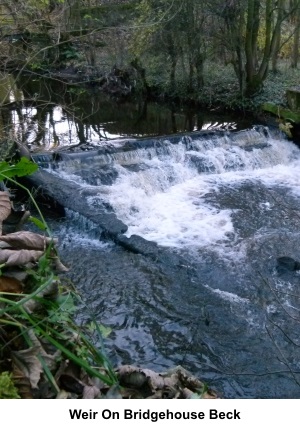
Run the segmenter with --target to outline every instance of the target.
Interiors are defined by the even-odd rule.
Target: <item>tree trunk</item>
[[[291,67],[293,68],[297,68],[299,59],[299,49],[300,29],[300,5],[299,5],[296,11],[295,22],[295,31],[293,39],[292,55],[291,60]]]
[[[253,86],[254,81],[256,81],[255,77],[256,73],[257,44],[258,31],[259,25],[259,16],[260,2],[257,0],[248,0],[247,20],[246,29],[245,51],[246,59],[246,63],[245,67],[246,73],[246,80],[248,85]]]
[[[272,53],[271,51],[272,59],[272,69],[275,73],[277,71],[277,67],[278,57],[280,49],[281,37],[281,25],[283,18],[284,13],[283,8],[283,2],[279,2],[278,15],[277,20],[280,24],[280,25],[275,24],[274,35],[274,49]]]
[[[171,62],[170,79],[170,88],[171,94],[175,94],[176,86],[176,72],[177,58],[178,57],[174,56],[171,58]]]
[[[197,90],[198,92],[202,90],[204,83],[204,56],[199,53],[197,56],[195,63],[196,70],[197,86]]]
[[[273,9],[273,4],[272,0],[266,0],[265,23],[266,32],[265,39],[265,46],[262,60],[258,72],[253,67],[253,62],[254,42],[256,48],[256,43],[254,40],[254,30],[251,30],[251,21],[255,23],[254,14],[258,15],[257,5],[248,8],[248,15],[246,39],[246,47],[245,51],[247,60],[246,65],[246,81],[245,96],[251,96],[258,92],[267,76],[269,68],[269,63],[276,50],[276,48],[281,31],[281,27],[284,17],[284,0],[277,0],[277,9]],[[277,15],[274,27],[273,25],[273,15],[277,10]],[[256,2],[256,0],[249,0],[250,5]]]

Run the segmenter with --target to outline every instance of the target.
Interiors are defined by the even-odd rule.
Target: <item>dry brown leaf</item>
[[[100,394],[100,390],[95,386],[93,386],[85,385],[84,388],[83,392],[82,399],[96,399]]]
[[[203,399],[219,399],[217,393],[209,389],[209,391],[204,393],[203,394],[201,397]]]
[[[32,389],[28,377],[25,376],[22,370],[13,362],[12,365],[13,378],[14,382],[19,394],[22,399],[33,399]]]
[[[6,271],[5,272],[6,277],[17,279],[20,282],[24,283],[27,278],[28,278],[29,274],[25,271],[22,269],[18,269],[18,267],[16,268],[10,268]]]
[[[34,262],[38,261],[43,254],[44,253],[43,251],[35,250],[28,250],[24,249],[20,250],[0,249],[0,264],[4,264],[7,266],[25,265],[26,264],[30,262]]]
[[[37,347],[32,347],[25,350],[11,352],[13,362],[18,368],[22,373],[24,377],[29,379],[32,388],[37,388],[40,377],[43,372],[42,366],[37,356],[39,351]]]
[[[39,293],[35,294],[34,298],[27,301],[23,304],[23,308],[29,313],[32,313],[38,309],[41,308],[41,304],[37,298],[41,298],[52,299],[56,297],[58,293],[58,285],[57,281],[54,280],[47,286],[43,288],[43,290]]]
[[[56,350],[53,354],[50,354],[45,350],[47,343],[44,346],[39,339],[37,337],[32,329],[28,330],[28,335],[32,343],[33,347],[35,347],[40,356],[42,356],[46,364],[50,370],[52,370],[56,368],[57,364],[57,360],[60,358],[61,354],[60,350]]]
[[[69,270],[69,268],[68,268],[62,263],[58,257],[54,257],[56,258],[52,258],[54,259],[54,263],[56,272],[61,273],[70,271]]]
[[[28,334],[33,346],[25,350],[13,351],[11,353],[13,364],[15,368],[14,373],[18,373],[19,378],[24,380],[28,379],[32,388],[37,388],[40,380],[43,369],[40,361],[38,357],[39,356],[43,357],[44,360],[49,369],[52,370],[56,367],[57,360],[60,355],[60,351],[58,350],[52,355],[46,352],[43,346],[32,330],[28,330]]]
[[[119,377],[121,384],[132,387],[139,388],[147,384],[148,384],[150,388],[154,391],[158,389],[162,389],[165,385],[164,378],[159,374],[151,370],[147,369],[142,369],[129,365],[125,365],[118,368]]]
[[[11,211],[11,204],[9,196],[10,195],[6,192],[1,191],[0,194],[0,234],[2,234],[2,223],[9,215]]]
[[[176,367],[165,373],[157,373],[148,369],[143,369],[129,365],[125,365],[118,368],[118,377],[121,385],[139,391],[145,398],[162,398],[166,399],[189,398],[199,394],[199,392],[203,391],[205,386],[202,382],[180,366]],[[210,389],[201,395],[201,398],[205,398],[213,399],[217,398],[217,394]]]
[[[23,287],[22,283],[18,280],[14,278],[10,277],[2,276],[0,278],[0,294],[1,292],[18,293],[22,293],[23,289]]]
[[[27,231],[20,231],[13,233],[9,234],[0,237],[0,241],[5,241],[3,242],[10,244],[14,248],[18,249],[39,250],[45,250],[47,246],[52,242],[55,244],[57,243],[57,240],[46,237],[39,234]]]

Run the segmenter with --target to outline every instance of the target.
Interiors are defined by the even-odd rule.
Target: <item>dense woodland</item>
[[[140,93],[165,94],[198,101],[204,91],[211,90],[216,84],[213,78],[216,69],[220,70],[220,81],[226,74],[230,75],[230,85],[226,88],[236,92],[240,98],[251,97],[260,91],[269,75],[279,73],[281,64],[285,63],[285,68],[297,69],[299,61],[300,0],[187,0],[122,0],[88,0],[84,1],[74,0],[1,0],[1,42],[0,57],[2,70],[18,69],[44,74],[52,70],[71,70],[84,78],[110,72],[114,66],[119,72],[126,70],[131,76],[130,88]]]

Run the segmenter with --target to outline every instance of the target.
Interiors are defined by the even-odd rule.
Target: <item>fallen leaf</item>
[[[33,346],[35,347],[38,352],[39,355],[43,357],[44,361],[50,370],[52,370],[56,368],[58,359],[60,358],[61,354],[60,350],[56,350],[53,354],[49,354],[46,349],[49,345],[48,343],[42,344],[32,329],[28,329],[28,335],[31,341]]]
[[[39,351],[37,347],[32,347],[26,350],[16,351],[12,351],[11,354],[13,362],[18,368],[22,373],[24,377],[29,379],[32,388],[37,388],[40,377],[43,372],[42,366],[37,356],[38,352]]]
[[[23,399],[33,399],[33,397],[31,385],[28,377],[26,377],[21,369],[13,361],[12,364],[12,370],[14,383],[18,390],[19,396]]]
[[[39,234],[27,231],[21,231],[9,234],[0,237],[0,241],[4,241],[6,243],[10,244],[13,248],[17,249],[40,250],[44,251],[49,244],[52,243],[56,244],[57,240],[52,239]]]
[[[25,265],[26,264],[30,262],[35,262],[39,260],[40,258],[44,253],[43,251],[35,250],[28,250],[24,249],[20,250],[2,249],[0,249],[0,264],[4,264],[7,266]]]
[[[100,395],[100,391],[96,386],[92,386],[86,385],[85,384],[83,392],[82,399],[96,399]]]
[[[6,271],[5,272],[5,276],[11,278],[13,278],[19,281],[24,283],[27,278],[28,278],[29,274],[25,271],[22,269],[14,268],[10,268]]]
[[[9,196],[10,195],[6,192],[1,191],[0,194],[0,234],[2,234],[2,223],[9,215],[11,211],[11,204]]]
[[[117,372],[120,384],[124,387],[128,387],[139,392],[145,398],[154,399],[161,398],[165,399],[194,398],[205,398],[214,399],[218,397],[216,393],[210,389],[206,389],[205,384],[190,373],[180,366],[176,367],[165,373],[157,373],[148,369],[143,369],[129,365],[125,365],[120,367],[119,367]]]
[[[54,259],[54,263],[56,272],[60,273],[64,272],[68,272],[69,270],[69,268],[68,268],[62,263],[58,257],[54,257],[56,258],[52,258]]]
[[[23,289],[23,287],[22,283],[18,280],[14,278],[10,277],[2,276],[0,278],[0,292],[18,293],[22,293]]]

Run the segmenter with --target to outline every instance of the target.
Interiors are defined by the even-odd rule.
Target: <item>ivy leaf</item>
[[[6,162],[5,161],[0,163],[0,180],[4,180],[5,178],[9,178],[17,176],[18,177],[29,175],[37,171],[38,167],[35,163],[31,161],[24,157],[22,157],[18,163],[14,164],[10,164]]]

